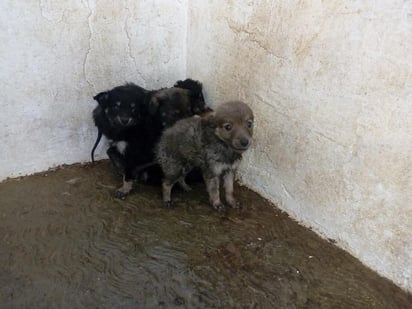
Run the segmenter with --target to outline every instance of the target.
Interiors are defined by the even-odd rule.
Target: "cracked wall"
[[[97,135],[90,113],[97,103],[92,98],[95,94],[126,82],[133,82],[148,88],[155,88],[172,85],[176,80],[186,77],[186,26],[187,0],[177,0],[134,1],[82,0],[69,1],[57,0],[19,1],[3,0],[0,4],[0,39],[2,43],[0,50],[0,82],[2,86],[2,94],[0,120],[0,179],[46,170],[52,166],[68,163],[89,161],[91,148]],[[97,157],[103,157],[104,147],[98,147]]]
[[[412,1],[406,1],[255,1],[206,1],[192,0],[189,7],[188,60],[188,75],[203,80],[209,103],[216,104],[231,99],[238,98],[250,103],[256,114],[255,147],[245,155],[240,174],[241,181],[278,205],[298,220],[328,238],[334,239],[339,246],[347,250],[366,264],[404,288],[412,290],[412,123]]]

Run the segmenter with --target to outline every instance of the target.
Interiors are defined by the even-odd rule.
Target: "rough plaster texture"
[[[97,0],[70,1],[56,0],[21,1],[1,0],[0,5],[0,81],[2,94],[0,120],[0,179],[41,171],[58,164],[88,161],[90,151],[97,134],[91,119],[91,112],[97,103],[91,98],[96,93],[129,81],[137,83],[145,87],[154,88],[173,84],[177,79],[185,77],[187,0],[121,1]],[[102,156],[104,147],[100,147],[97,157]]]
[[[250,102],[256,114],[256,145],[246,156],[241,169],[241,180],[247,185],[276,203],[298,220],[336,242],[366,264],[404,288],[412,290],[412,69],[412,1],[269,1],[210,1],[192,0],[189,7],[188,58],[188,75],[198,78],[204,82],[209,101],[217,104],[225,100],[237,98]]]

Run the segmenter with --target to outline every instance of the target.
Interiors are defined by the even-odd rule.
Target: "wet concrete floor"
[[[244,206],[242,210],[230,210],[224,215],[210,209],[203,184],[196,185],[191,193],[175,192],[176,209],[162,209],[160,188],[138,184],[133,194],[125,201],[113,199],[113,191],[121,182],[106,160],[93,165],[65,167],[56,171],[4,182],[0,184],[0,308],[7,308],[283,308],[412,308],[412,297],[364,266],[348,254],[316,236],[313,232],[299,225],[256,194],[245,188],[237,188],[237,193]]]

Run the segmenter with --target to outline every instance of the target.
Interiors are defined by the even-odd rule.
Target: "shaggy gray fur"
[[[232,207],[236,208],[240,206],[233,196],[233,182],[235,173],[242,157],[242,153],[250,147],[253,131],[253,112],[245,103],[238,101],[232,101],[219,106],[215,112],[203,118],[197,116],[181,120],[169,129],[165,130],[158,145],[157,154],[158,161],[162,168],[164,175],[162,187],[163,191],[163,200],[166,207],[171,207],[171,189],[176,182],[180,183],[185,190],[191,189],[184,182],[185,176],[194,168],[200,168],[202,172],[212,206],[219,211],[225,208],[220,199],[219,186],[220,179],[223,175],[226,202]]]

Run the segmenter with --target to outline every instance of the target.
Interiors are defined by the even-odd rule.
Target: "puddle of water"
[[[191,193],[175,192],[176,209],[162,209],[160,188],[138,185],[132,195],[125,201],[113,199],[113,190],[122,182],[105,160],[94,165],[66,167],[57,171],[4,182],[0,186],[0,307],[174,308],[412,308],[412,297],[364,266],[348,254],[316,236],[313,232],[297,224],[256,194],[245,188],[237,188],[237,193],[244,206],[243,210],[229,210],[227,214],[219,214],[209,208],[204,185],[198,184]]]

